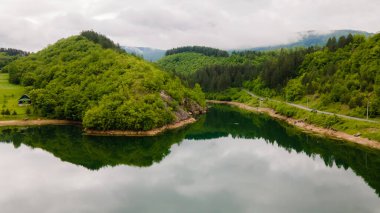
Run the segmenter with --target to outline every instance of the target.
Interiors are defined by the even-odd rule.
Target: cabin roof
[[[23,94],[19,100],[30,100],[30,97],[28,95],[24,94],[24,96]]]

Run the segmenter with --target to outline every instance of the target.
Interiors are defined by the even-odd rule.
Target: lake
[[[265,116],[246,112],[226,106],[213,106],[205,116],[200,117],[198,123],[154,137],[104,137],[84,136],[80,127],[72,126],[47,126],[24,128],[1,128],[0,137],[0,200],[1,212],[152,212],[159,213],[184,212],[271,212],[275,213],[316,212],[350,212],[361,213],[380,212],[380,152],[348,143],[306,134],[288,125]]]

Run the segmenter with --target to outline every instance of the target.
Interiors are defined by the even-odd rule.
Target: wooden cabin
[[[30,105],[32,103],[30,97],[27,95],[25,94],[21,96],[21,97],[18,101],[18,105],[21,106],[26,105]]]

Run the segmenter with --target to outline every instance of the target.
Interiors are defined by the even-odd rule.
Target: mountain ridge
[[[304,47],[319,46],[323,46],[327,43],[328,39],[334,37],[337,39],[342,36],[346,36],[350,34],[355,35],[364,35],[367,37],[375,34],[373,33],[372,33],[364,31],[348,29],[345,29],[341,30],[337,30],[323,31],[311,30],[297,33],[299,38],[298,40],[291,42],[282,44],[274,45],[262,46],[250,48],[246,48],[237,51],[246,50],[252,50],[259,51],[274,50],[284,48]]]

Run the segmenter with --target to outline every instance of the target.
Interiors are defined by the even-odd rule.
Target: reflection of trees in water
[[[123,164],[127,165],[143,167],[151,166],[155,162],[159,162],[170,153],[170,148],[172,144],[180,142],[183,138],[184,131],[176,131],[176,134],[165,134],[155,137],[95,137],[82,135],[81,129],[74,126],[46,126],[42,127],[34,127],[23,129],[8,129],[2,130],[2,134],[1,140],[13,143],[15,147],[19,147],[21,143],[34,148],[40,148],[45,150],[64,161],[83,166],[89,169],[95,170],[105,166],[114,166]]]
[[[350,168],[358,175],[362,176],[369,185],[376,190],[376,192],[380,197],[380,151],[371,149],[342,141],[328,139],[304,133],[284,123],[276,121],[265,115],[259,116],[237,109],[225,106],[216,106],[207,113],[203,126],[198,126],[197,130],[187,134],[187,138],[197,139],[201,139],[205,136],[216,135],[238,137],[250,139],[263,138],[267,143],[276,144],[290,152],[295,151],[298,153],[304,153],[313,158],[318,155],[322,158],[327,166],[331,167],[335,164],[338,168],[342,168],[346,169]]]
[[[33,127],[21,129],[6,128],[1,131],[0,140],[13,143],[16,148],[23,144],[36,148],[40,148],[45,150],[64,161],[79,165],[95,170],[105,166],[128,165],[132,166],[147,167],[164,159],[170,152],[170,148],[174,143],[179,143],[185,138],[199,140],[203,140],[228,136],[252,139],[263,138],[268,143],[277,144],[290,152],[304,153],[311,157],[320,156],[328,167],[336,165],[345,169],[350,168],[363,178],[380,195],[380,152],[344,142],[326,139],[302,133],[294,128],[276,121],[266,116],[259,116],[225,106],[215,106],[209,110],[206,116],[201,117],[198,122],[183,129],[176,130],[154,137],[101,137],[83,136],[80,128],[72,126],[55,126]]]

